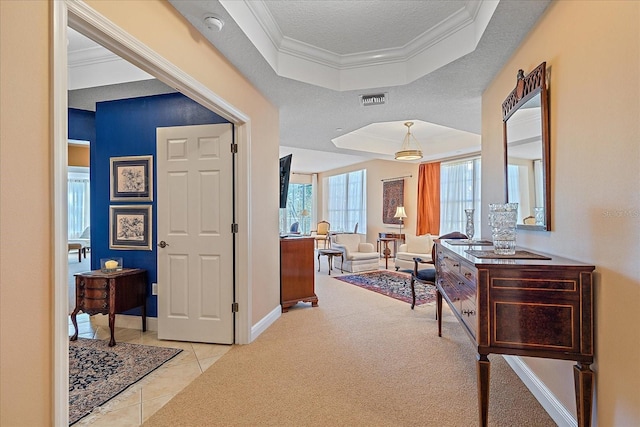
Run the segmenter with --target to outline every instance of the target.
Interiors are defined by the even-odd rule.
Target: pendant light
[[[401,150],[395,153],[395,159],[407,161],[408,160],[417,160],[423,158],[422,152],[420,146],[415,138],[411,133],[410,128],[414,123],[412,122],[405,122],[404,124],[407,128],[407,133],[404,138],[401,148]]]

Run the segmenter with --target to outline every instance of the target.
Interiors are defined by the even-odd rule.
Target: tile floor
[[[169,341],[161,341],[157,339],[157,332],[151,331],[143,332],[139,330],[121,328],[115,327],[115,334],[116,342],[126,342],[146,345],[179,348],[184,351],[137,383],[131,386],[120,395],[108,402],[98,411],[78,421],[74,426],[107,426],[111,427],[128,426],[139,426],[148,418],[165,404],[175,395],[227,352],[232,346],[222,345]],[[108,339],[110,335],[108,327],[96,325],[94,319],[84,313],[77,316],[79,337],[94,339]],[[69,318],[69,335],[73,335],[74,329]]]

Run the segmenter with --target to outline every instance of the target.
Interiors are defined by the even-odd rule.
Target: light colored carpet
[[[447,426],[478,425],[475,360],[476,354],[467,336],[447,308],[443,321],[443,337],[438,338],[434,304],[421,305],[412,311],[409,304],[340,281],[319,273],[315,284],[320,306],[313,308],[308,304],[299,304],[286,313],[250,345],[235,346],[224,356],[148,420],[144,426]],[[556,426],[500,355],[491,355],[492,362],[489,421],[491,426]]]

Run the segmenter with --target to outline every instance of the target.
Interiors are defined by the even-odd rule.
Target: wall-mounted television
[[[279,207],[282,209],[286,208],[288,190],[290,177],[291,167],[292,154],[290,154],[281,158],[280,159],[280,166],[279,170],[280,180],[280,188]]]

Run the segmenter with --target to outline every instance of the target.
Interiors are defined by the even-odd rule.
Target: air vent
[[[387,93],[378,93],[380,94],[361,95],[360,98],[361,105],[363,106],[382,105],[386,103],[387,99]]]

